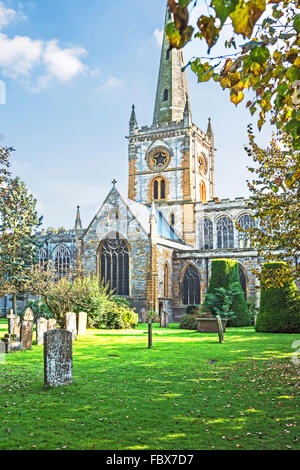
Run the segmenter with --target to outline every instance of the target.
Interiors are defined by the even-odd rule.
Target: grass
[[[226,343],[219,345],[216,334],[204,334],[178,329],[173,325],[168,329],[154,328],[152,351],[147,349],[146,325],[139,325],[137,330],[117,331],[90,330],[87,335],[74,343],[74,385],[48,390],[43,389],[43,347],[33,346],[32,351],[24,351],[6,356],[6,364],[0,364],[0,449],[76,449],[143,450],[264,449],[299,449],[297,426],[299,418],[299,366],[292,363],[291,358],[293,341],[300,339],[298,335],[256,333],[252,328],[228,329],[225,336]],[[0,337],[6,332],[7,321],[0,321]]]

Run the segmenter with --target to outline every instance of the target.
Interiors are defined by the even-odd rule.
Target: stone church
[[[170,319],[180,318],[188,305],[200,304],[203,300],[210,277],[211,261],[217,258],[235,259],[239,262],[241,283],[247,299],[256,298],[256,280],[250,269],[258,265],[259,261],[256,249],[251,246],[251,240],[236,230],[236,220],[243,228],[255,223],[243,197],[238,197],[233,200],[216,198],[214,185],[215,159],[214,135],[210,119],[205,133],[193,122],[186,75],[181,69],[184,65],[182,51],[170,49],[166,35],[163,40],[153,120],[152,125],[139,127],[134,105],[129,123],[128,148],[128,193],[127,198],[119,192],[114,181],[110,192],[87,228],[82,227],[79,207],[74,228],[68,231],[51,229],[38,234],[42,245],[40,252],[41,264],[51,259],[59,272],[63,272],[67,266],[80,264],[86,274],[96,274],[113,288],[116,294],[128,298],[139,314],[142,309],[168,312]],[[172,19],[167,11],[166,22]]]

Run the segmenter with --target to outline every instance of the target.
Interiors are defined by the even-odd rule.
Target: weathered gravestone
[[[169,323],[168,318],[168,314],[164,311],[161,312],[160,321],[160,327],[163,328],[167,328]]]
[[[43,345],[44,343],[44,332],[45,334],[48,330],[48,323],[47,319],[43,318],[39,318],[37,321],[36,331],[36,335],[37,345]]]
[[[76,315],[74,312],[69,312],[67,313],[66,314],[66,330],[71,332],[72,334],[72,339],[75,340],[76,340],[77,334]]]
[[[224,343],[224,333],[222,321],[220,316],[218,315],[216,316],[217,322],[217,326],[218,330],[219,340],[220,343]]]
[[[32,310],[29,308],[25,310],[25,311],[23,319],[21,326],[21,341],[23,345],[23,350],[28,350],[32,349],[33,331],[34,316]]]
[[[48,331],[53,330],[55,330],[57,326],[57,324],[56,319],[49,319],[47,323],[47,329]]]
[[[9,315],[7,315],[8,323],[8,334],[13,335],[15,336],[17,341],[19,341],[20,337],[21,321],[20,317],[18,315],[14,315],[12,310],[11,309]]]
[[[82,336],[86,335],[87,325],[87,313],[85,312],[80,312],[78,315],[78,336]]]
[[[49,330],[44,336],[44,386],[47,388],[70,384],[73,382],[73,370],[72,347],[72,333],[63,329]]]
[[[147,323],[148,321],[148,311],[147,313],[146,309],[142,309],[141,312],[141,323]]]

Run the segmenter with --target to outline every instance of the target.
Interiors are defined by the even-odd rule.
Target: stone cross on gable
[[[113,186],[115,187],[117,183],[117,181],[115,178],[112,182]]]

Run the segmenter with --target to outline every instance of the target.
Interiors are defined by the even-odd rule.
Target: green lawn
[[[87,336],[74,343],[74,385],[48,390],[43,389],[43,347],[33,346],[33,350],[7,355],[5,364],[0,364],[0,449],[101,449],[130,450],[148,449],[155,450],[250,449],[300,449],[297,426],[299,418],[299,378],[300,366],[291,362],[292,342],[300,339],[299,335],[262,334],[246,328],[227,330],[224,344],[219,344],[215,334],[204,334],[178,329],[173,324],[168,330],[154,329],[152,350],[147,349],[146,325],[140,325],[137,330],[123,331],[90,330]],[[5,333],[7,321],[0,320],[0,337]]]

